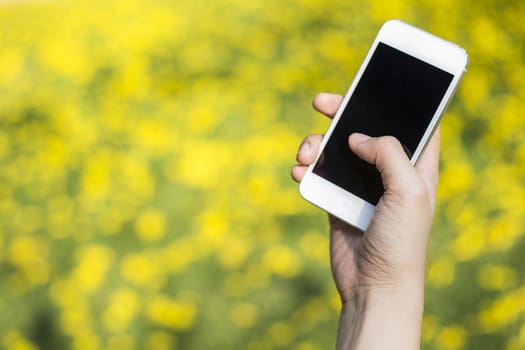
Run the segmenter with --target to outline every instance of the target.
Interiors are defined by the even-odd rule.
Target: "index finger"
[[[343,95],[328,93],[318,93],[314,98],[312,104],[314,109],[330,118],[334,116],[338,109],[343,99]]]

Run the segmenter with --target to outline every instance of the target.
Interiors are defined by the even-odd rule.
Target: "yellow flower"
[[[468,109],[472,112],[478,112],[478,108],[485,105],[484,104],[489,95],[489,89],[491,85],[490,79],[487,71],[476,69],[472,69],[465,77],[464,81],[462,81],[462,87],[459,91],[461,95],[463,101]]]
[[[107,329],[113,332],[117,332],[122,331],[128,328],[130,323],[137,313],[140,303],[137,293],[128,288],[120,288],[112,293],[109,299],[108,307],[102,315],[102,320],[106,328]]]
[[[92,350],[100,349],[100,341],[98,336],[91,330],[85,330],[85,329],[76,334],[73,338],[73,350],[79,350],[94,349]]]
[[[448,194],[449,195],[453,195],[464,191],[471,186],[472,181],[474,176],[471,166],[466,160],[456,160],[450,159],[444,167],[440,175],[440,181],[439,185],[440,193]]]
[[[266,252],[263,257],[263,261],[266,266],[274,273],[279,276],[287,278],[293,277],[297,275],[300,271],[301,267],[301,261],[297,255],[293,250],[288,247],[281,245],[277,245],[269,248]]]
[[[12,241],[9,247],[8,254],[9,261],[15,266],[19,268],[30,285],[37,285],[47,282],[49,275],[49,266],[47,260],[47,246],[35,237],[29,236],[16,236]]]
[[[504,295],[493,301],[490,305],[486,307],[480,312],[479,317],[480,325],[485,332],[492,333],[500,330],[516,320],[519,317],[525,313],[525,303],[522,302],[525,300],[525,286]]]
[[[448,350],[461,349],[466,341],[467,337],[467,332],[462,326],[453,325],[442,328],[437,336],[436,341],[440,349]]]
[[[408,21],[412,16],[411,9],[405,1],[395,0],[393,1],[384,2],[380,1],[372,1],[368,3],[371,8],[371,16],[376,22],[380,23],[392,18],[403,18]]]
[[[154,323],[163,326],[182,331],[190,329],[194,323],[197,311],[197,307],[194,303],[187,301],[179,301],[171,299],[163,295],[157,295],[145,304],[145,314],[148,319]]]
[[[160,211],[156,209],[150,208],[141,212],[136,220],[135,225],[136,232],[138,236],[143,242],[156,241],[160,239],[164,236],[166,228],[166,218],[164,214]]]
[[[145,286],[156,289],[161,286],[164,282],[160,273],[158,264],[154,257],[139,253],[133,254],[129,253],[123,257],[120,264],[120,272],[123,279],[134,284]]]
[[[86,166],[82,179],[82,186],[83,196],[90,202],[96,202],[105,199],[110,193],[112,184],[110,176],[110,168],[112,161],[111,151],[107,150],[92,156]]]
[[[453,258],[449,256],[446,256],[434,262],[430,266],[428,270],[428,277],[429,281],[435,285],[440,287],[444,287],[449,285],[453,282],[455,275],[455,267],[454,263]]]
[[[461,226],[462,232],[453,242],[452,247],[453,252],[456,258],[461,261],[469,260],[477,257],[482,254],[486,246],[486,237],[483,233],[486,227],[482,222],[478,221],[474,221],[466,226]]]
[[[219,261],[224,267],[232,269],[238,268],[245,260],[248,255],[251,251],[253,246],[253,242],[247,237],[238,237],[232,234],[226,236],[220,248],[219,253]]]
[[[173,169],[174,173],[170,177],[190,186],[198,188],[210,190],[224,185],[224,181],[228,181],[236,165],[235,156],[237,149],[234,144],[222,141],[200,141],[192,140],[181,145],[182,156],[177,160],[177,167]]]
[[[509,288],[515,286],[518,281],[518,276],[515,270],[508,266],[500,265],[487,264],[480,267],[479,276],[478,275],[480,286],[486,289],[499,290],[504,290]]]
[[[87,293],[91,293],[99,289],[105,280],[106,274],[109,269],[114,258],[112,250],[105,246],[93,244],[80,247],[75,253],[77,264],[73,272],[73,278],[78,288]]]
[[[10,330],[7,332],[3,334],[5,334],[2,340],[2,344],[6,349],[15,350],[36,350],[39,348],[34,344],[28,339],[27,339],[16,330]]]
[[[221,244],[224,237],[228,232],[230,228],[230,224],[228,219],[228,215],[225,211],[221,210],[209,210],[202,212],[196,220],[199,225],[199,234],[203,239],[202,243],[206,243],[213,247]]]

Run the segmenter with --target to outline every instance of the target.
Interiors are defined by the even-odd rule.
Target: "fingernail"
[[[309,142],[306,141],[302,143],[299,149],[299,153],[309,152],[307,151],[309,151],[311,147]]]
[[[361,143],[366,141],[370,139],[370,136],[360,133],[353,133],[351,136],[355,143]]]

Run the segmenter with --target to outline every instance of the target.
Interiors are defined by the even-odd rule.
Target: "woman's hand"
[[[381,175],[385,191],[377,205],[375,213],[367,230],[363,233],[335,217],[330,216],[330,246],[332,273],[343,304],[338,342],[339,348],[353,348],[359,344],[366,344],[366,349],[372,349],[379,338],[375,338],[375,343],[360,343],[362,336],[367,329],[364,315],[378,309],[379,304],[386,312],[392,302],[400,306],[406,306],[402,312],[408,319],[404,323],[401,315],[396,324],[415,327],[418,336],[406,337],[410,342],[403,341],[404,348],[419,348],[419,335],[423,306],[423,291],[427,246],[435,208],[435,195],[438,177],[439,147],[439,131],[437,131],[415,166],[411,164],[399,142],[391,136],[373,138],[360,134],[352,134],[349,139],[349,148],[361,158],[377,167]],[[297,181],[301,180],[308,166],[316,159],[322,135],[310,135],[304,139],[297,155],[298,164],[292,168],[292,177]],[[315,109],[330,117],[335,115],[343,96],[323,93],[315,97],[313,103]],[[387,320],[385,316],[380,320],[374,320],[376,326]],[[395,349],[389,341],[387,349]],[[396,327],[387,327],[391,330]]]

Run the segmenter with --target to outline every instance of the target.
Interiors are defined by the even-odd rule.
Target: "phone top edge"
[[[385,31],[390,30],[396,30],[400,27],[402,31],[404,27],[408,30],[413,30],[425,36],[430,36],[440,41],[453,46],[462,50],[465,51],[460,45],[449,40],[443,38],[431,32],[425,30],[403,21],[399,19],[392,19],[383,23],[378,33],[379,34]]]
[[[374,47],[380,42],[384,43],[431,64],[441,69],[457,75],[462,71],[466,71],[469,59],[466,50],[454,42],[449,41],[429,32],[397,19],[393,19],[384,23],[380,29],[374,41]]]

